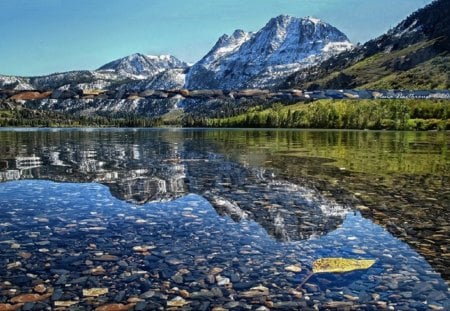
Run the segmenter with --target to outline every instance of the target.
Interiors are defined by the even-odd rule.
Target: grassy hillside
[[[231,117],[210,119],[206,118],[191,118],[184,125],[191,126],[220,127],[244,127],[319,128],[346,129],[380,129],[403,130],[450,130],[450,101],[442,100],[322,100],[307,104],[302,103],[286,106],[277,103],[268,109],[260,109],[256,108],[246,113]]]
[[[435,41],[427,41],[418,43],[401,50],[390,52],[381,52],[360,61],[349,67],[339,71],[334,72],[322,78],[305,83],[304,87],[311,89],[329,89],[348,88],[371,89],[450,89],[450,55],[443,53],[433,56],[435,52],[434,47]]]
[[[436,0],[425,7],[413,13],[395,27],[381,36],[331,58],[314,67],[301,70],[289,77],[281,87],[288,88],[316,89],[357,88],[406,89],[449,89],[450,47],[450,0]]]

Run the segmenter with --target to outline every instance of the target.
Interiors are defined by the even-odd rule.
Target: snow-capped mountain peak
[[[143,78],[150,78],[167,69],[173,69],[186,68],[189,66],[184,62],[183,62],[171,55],[161,55],[157,56],[151,55],[145,55],[140,53],[136,53],[113,61],[100,67],[97,71],[113,71],[122,75],[126,75],[137,76]]]
[[[208,88],[235,89],[251,87],[271,87],[279,80],[299,69],[314,65],[329,57],[352,47],[347,37],[340,31],[334,27],[316,18],[311,17],[303,18],[298,18],[287,15],[280,15],[271,19],[262,29],[255,33],[250,33],[240,30],[235,31],[231,36],[223,35],[209,53],[192,67],[187,77],[186,87],[196,89]]]

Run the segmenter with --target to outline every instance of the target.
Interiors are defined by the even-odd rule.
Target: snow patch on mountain
[[[14,76],[0,75],[0,89],[16,90],[17,91],[32,90],[33,86],[30,84],[26,78],[23,78]]]

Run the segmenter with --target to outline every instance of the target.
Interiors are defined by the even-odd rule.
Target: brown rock
[[[131,303],[135,303],[135,304],[144,300],[137,297],[131,297],[127,299],[127,302]]]
[[[18,296],[14,297],[10,300],[13,303],[18,303],[35,302],[42,301],[50,297],[51,295],[51,293],[43,295],[37,294],[22,294]]]
[[[88,297],[97,297],[108,293],[109,292],[108,288],[93,288],[89,289],[83,289],[83,296]]]
[[[106,270],[101,266],[97,266],[97,267],[90,269],[90,273],[93,275],[98,276],[98,275],[102,275],[106,274]]]
[[[352,302],[338,301],[329,301],[331,302],[327,302],[324,306],[324,308],[337,309],[343,309],[352,307],[354,305]]]
[[[247,298],[251,298],[265,296],[269,296],[269,289],[261,285],[249,289],[251,290],[242,293],[241,296]]]
[[[152,251],[150,250],[157,248],[153,246],[143,245],[141,246],[135,246],[133,247],[133,251],[139,253],[149,253],[149,251]]]
[[[32,254],[28,252],[19,252],[18,254],[21,258],[26,259],[28,259],[32,257]]]
[[[179,293],[180,296],[184,298],[188,298],[190,297],[190,293],[188,291],[184,290],[180,290]]]
[[[111,303],[113,304],[108,304],[100,306],[95,309],[97,311],[126,311],[131,309],[132,308],[137,304],[133,303],[130,303],[125,305],[120,303]]]
[[[185,300],[181,297],[177,296],[179,297],[176,297],[171,300],[167,301],[167,306],[170,307],[182,307],[189,303],[189,302]]]
[[[94,258],[93,260],[98,261],[117,261],[120,259],[116,256],[112,255],[105,254],[107,255],[102,255]]]
[[[19,309],[25,304],[21,303],[13,305],[10,304],[0,303],[0,311],[14,311]]]
[[[78,301],[55,301],[54,303],[55,307],[69,307],[73,305],[78,304]]]
[[[215,267],[211,269],[211,273],[214,275],[221,273],[223,270],[223,269],[219,267]]]
[[[10,99],[15,100],[27,100],[42,99],[47,98],[52,94],[51,90],[50,92],[45,92],[41,93],[36,91],[24,91],[26,92],[21,92],[10,97]]]
[[[46,292],[47,290],[46,286],[43,284],[39,284],[37,285],[32,289],[36,292],[40,294],[42,294]]]
[[[190,95],[189,90],[185,89],[180,89],[182,90],[179,90],[180,95],[182,95],[184,97],[188,97]]]

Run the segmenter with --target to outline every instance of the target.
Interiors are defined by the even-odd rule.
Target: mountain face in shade
[[[311,18],[298,18],[282,15],[270,20],[262,29],[255,33],[249,33],[238,29],[230,36],[225,35],[221,37],[209,53],[192,67],[187,75],[186,88],[191,89],[236,89],[256,87],[261,88],[271,87],[279,80],[300,69],[314,65],[336,54],[349,49],[352,45],[344,34],[334,27],[317,19]]]

